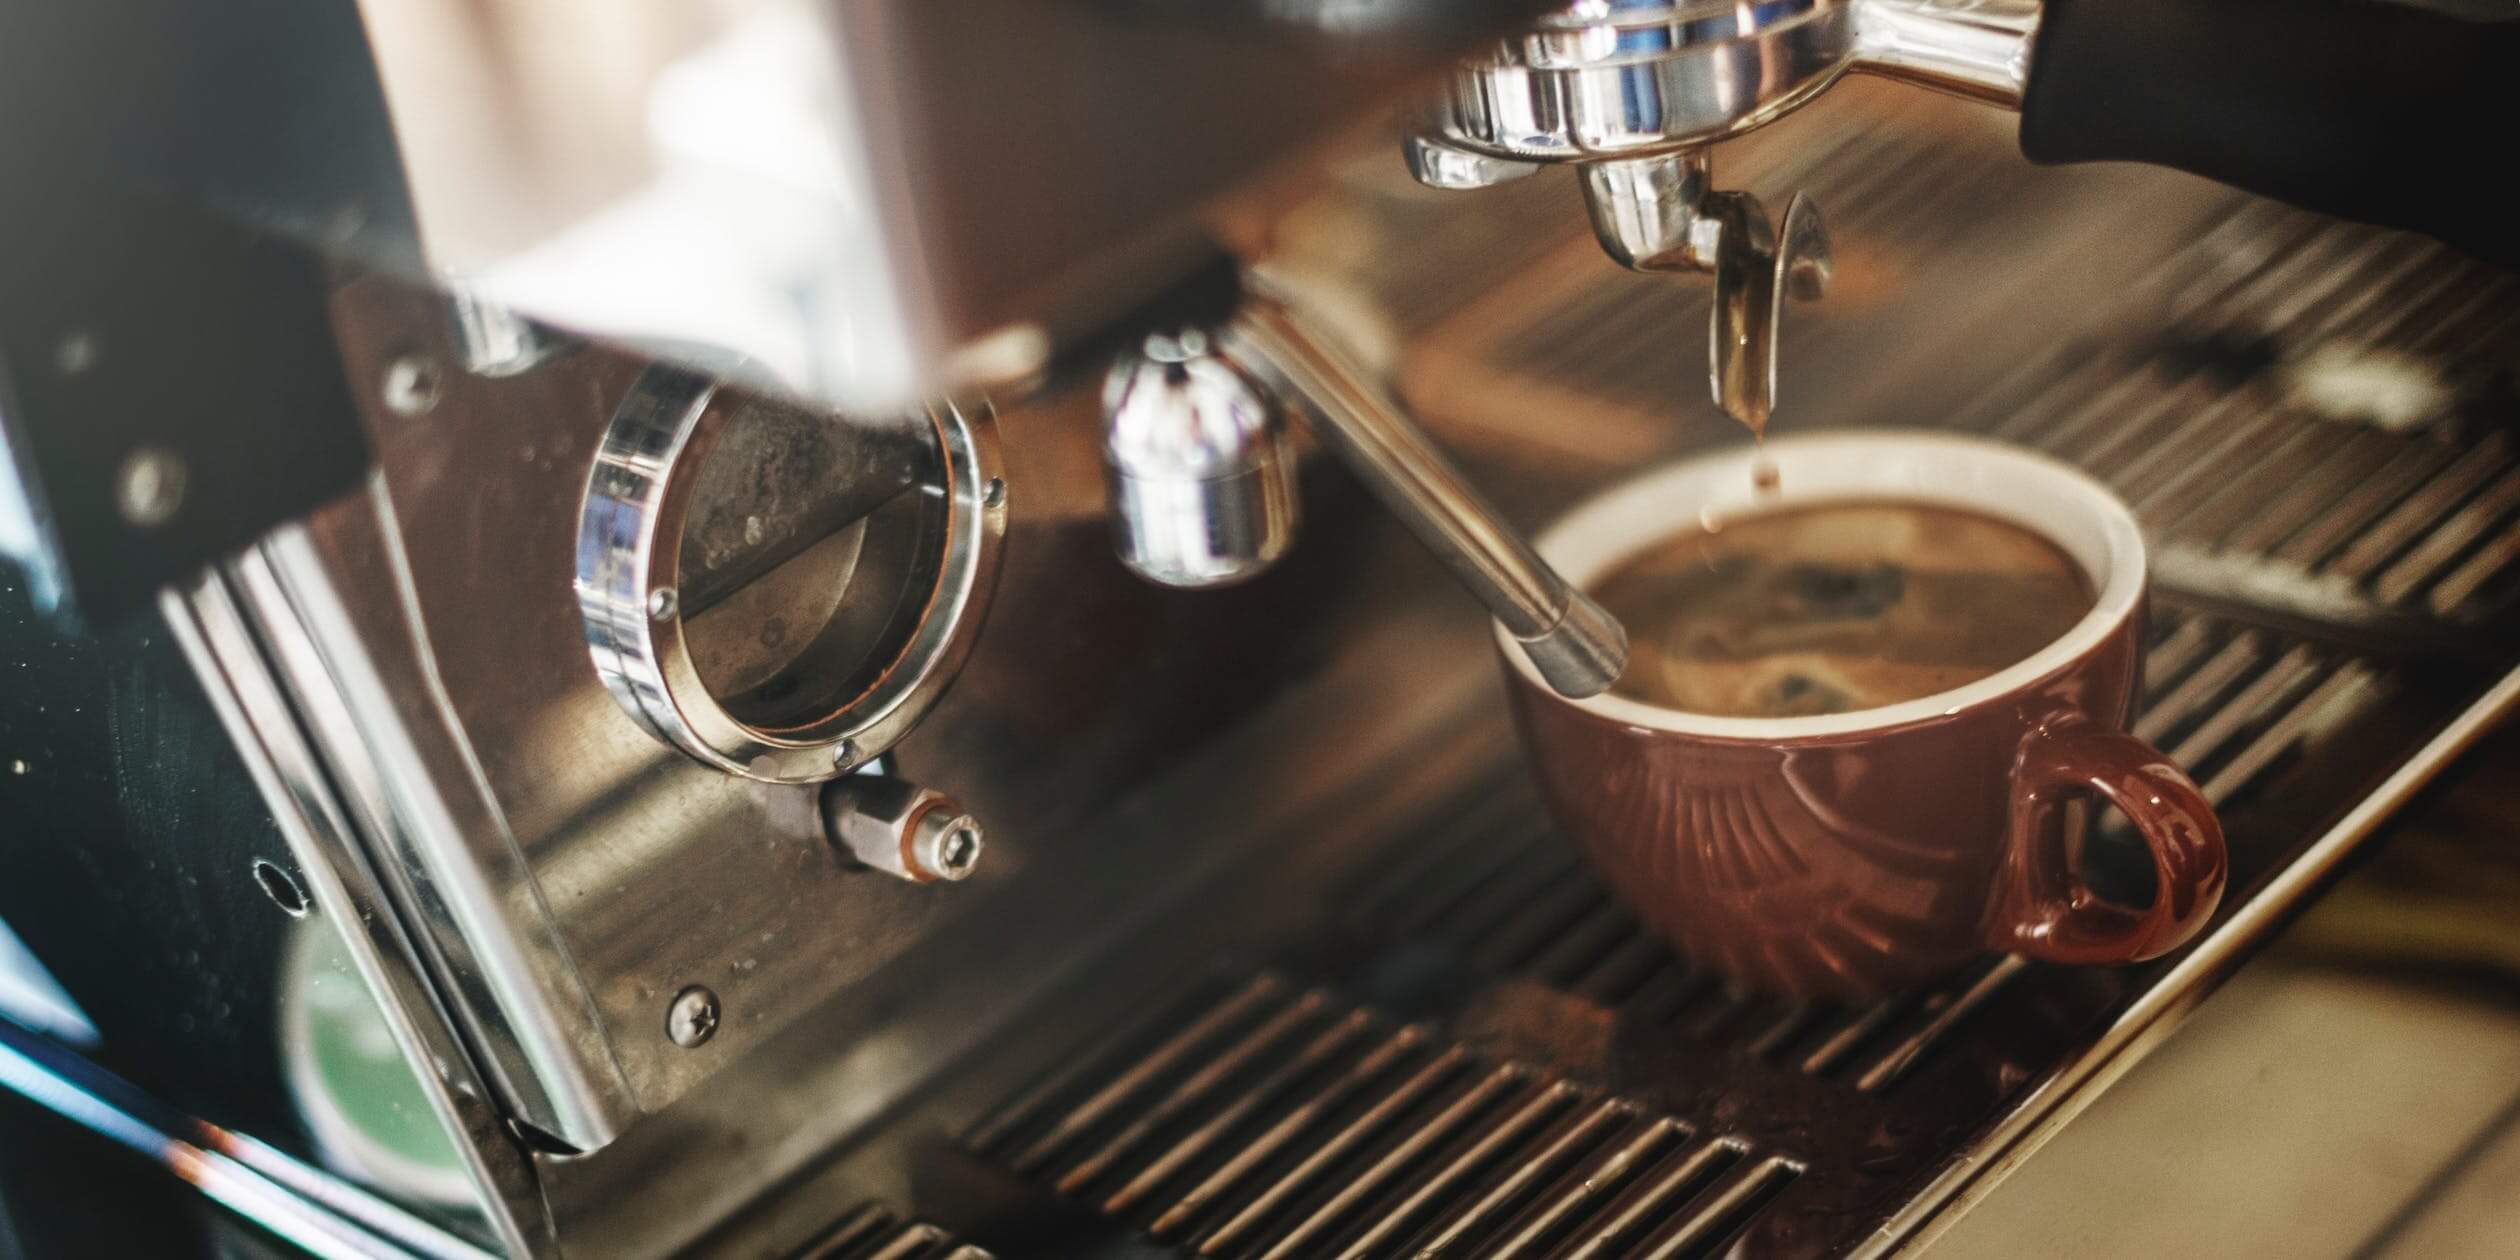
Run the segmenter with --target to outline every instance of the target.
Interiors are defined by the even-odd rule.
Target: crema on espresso
[[[1614,692],[1658,706],[1717,716],[1786,717],[1857,711],[1934,695],[1997,673],[2057,640],[2094,606],[2096,594],[2084,570],[2055,543],[2031,530],[1964,509],[1893,501],[1848,501],[1759,512],[1665,537],[1625,561],[1591,586],[1594,597],[1629,629],[1632,657]]]

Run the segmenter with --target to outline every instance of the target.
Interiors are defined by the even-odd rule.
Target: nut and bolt
[[[943,879],[959,880],[967,876],[976,866],[983,844],[983,836],[976,823],[964,816],[953,822],[941,832],[934,845],[932,861]]]
[[[851,858],[867,866],[915,883],[956,882],[972,874],[985,849],[985,833],[979,821],[952,799],[932,790],[885,776],[860,773],[830,782],[824,789],[821,806],[826,836]]]
[[[718,997],[706,986],[692,985],[680,991],[669,1006],[666,1021],[666,1033],[676,1045],[686,1048],[697,1047],[710,1040],[720,1025],[722,1013]]]

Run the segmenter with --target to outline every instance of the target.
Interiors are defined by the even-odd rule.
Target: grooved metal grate
[[[1805,1082],[1801,1106],[1865,1108],[1881,1124],[1931,1130],[1946,1100],[1893,1091],[1963,1039],[1971,1018],[2048,970],[2006,957],[1920,990],[1861,1007],[1781,999],[1729,987],[1637,925],[1545,823],[1527,785],[1509,775],[1394,849],[1402,855],[1332,899],[1365,948],[1360,975],[1388,975],[1431,953],[1470,988],[1405,1021],[1275,969],[1165,1005],[986,1116],[965,1135],[970,1149],[1066,1198],[1196,1254],[1237,1257],[1702,1255],[1754,1223],[1762,1208],[1864,1182],[1866,1152],[1812,1145],[1791,1125],[1722,1103],[1754,1074]],[[2143,732],[2192,766],[2219,808],[2236,815],[2259,785],[2392,694],[2388,670],[2300,637],[2174,608],[2156,616]],[[1596,1013],[1647,1044],[1692,1044],[1719,1073],[1712,1096],[1609,1090],[1601,1061],[1517,1043],[1511,1055],[1487,1048],[1476,995],[1519,984],[1547,991],[1546,1016],[1582,1023]]]
[[[1610,1092],[1540,1065],[1478,1053],[1418,1023],[1397,1023],[1322,989],[1264,971],[1238,984],[1205,990],[1082,1057],[1080,1070],[1051,1077],[968,1133],[970,1146],[1067,1196],[1196,1254],[1227,1257],[1546,1256],[1710,1256],[1798,1175],[1797,1162],[1730,1136],[1705,1133],[1644,1099]]]
[[[994,1260],[990,1252],[958,1242],[944,1230],[932,1225],[904,1220],[880,1204],[863,1204],[834,1223],[802,1250],[793,1254],[792,1260]]]
[[[2520,450],[2508,428],[2516,411],[2510,368],[2520,361],[2520,280],[2417,237],[2322,221],[2277,207],[2249,206],[2174,261],[2159,314],[2146,316],[2169,333],[2063,346],[1994,389],[1959,424],[2044,448],[2099,475],[2125,496],[2162,547],[2161,572],[2174,583],[2350,619],[2361,608],[2451,621],[2476,622],[2510,601],[2520,547]]]

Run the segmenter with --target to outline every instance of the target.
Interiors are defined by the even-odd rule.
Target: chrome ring
[[[769,729],[745,723],[719,703],[699,674],[686,644],[678,599],[681,531],[689,509],[688,490],[721,425],[718,382],[708,377],[658,364],[645,369],[619,405],[595,459],[581,513],[575,585],[593,662],[606,687],[632,717],[662,741],[715,768],[768,783],[809,783],[848,773],[892,747],[934,706],[969,653],[995,584],[1006,512],[992,413],[984,402],[970,411],[940,402],[921,417],[934,428],[944,471],[946,524],[935,586],[909,640],[870,686],[832,711],[797,727]]]

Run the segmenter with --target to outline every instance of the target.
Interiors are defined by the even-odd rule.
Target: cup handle
[[[2191,779],[2156,749],[2128,734],[2101,726],[2082,714],[2067,712],[2042,721],[2023,737],[2015,764],[2006,861],[1989,921],[1993,947],[2046,961],[2077,965],[2131,962],[2158,956],[2189,940],[2214,912],[2228,879],[2224,836],[2211,805]],[[2102,900],[2074,872],[2059,829],[2044,825],[2064,796],[2094,792],[2124,814],[2144,840],[2154,862],[2158,891],[2152,906],[2138,910]]]

